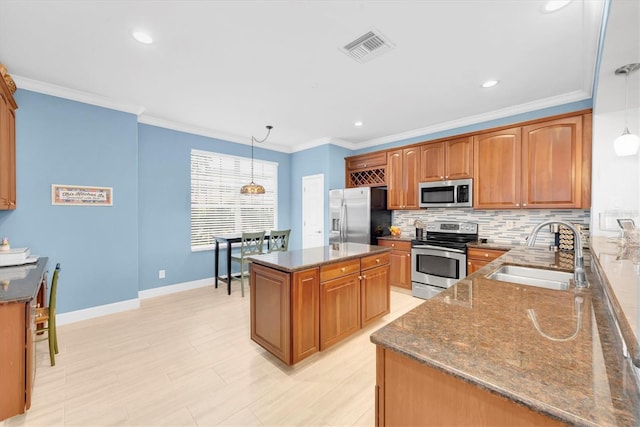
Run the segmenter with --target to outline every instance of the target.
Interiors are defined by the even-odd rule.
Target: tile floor
[[[140,309],[58,327],[60,353],[56,356],[56,367],[50,367],[46,340],[37,344],[37,370],[31,410],[25,414],[0,422],[0,427],[31,426],[374,426],[375,347],[368,338],[371,333],[422,302],[403,290],[393,288],[391,295],[391,313],[328,351],[316,354],[293,367],[287,367],[250,340],[249,297],[241,298],[238,286],[229,297],[224,286],[217,289],[210,286],[142,301]]]

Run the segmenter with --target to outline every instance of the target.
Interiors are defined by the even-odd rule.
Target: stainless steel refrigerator
[[[391,225],[391,211],[387,210],[387,190],[382,188],[358,187],[359,188],[337,189],[329,191],[330,217],[330,228],[329,243],[335,243],[350,242],[377,245],[377,237],[390,234],[389,229]]]

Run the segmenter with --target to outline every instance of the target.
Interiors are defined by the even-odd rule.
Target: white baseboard
[[[138,298],[74,311],[70,312],[56,314],[56,319],[57,325],[61,325],[73,323],[107,315],[113,314],[139,308],[141,300],[175,293],[207,286],[213,286],[214,282],[214,277],[171,285],[140,291],[138,293]]]
[[[202,279],[171,285],[139,291],[138,296],[139,299],[146,299],[166,295],[207,286],[214,286],[214,277]]]
[[[78,310],[70,312],[56,314],[56,321],[57,325],[61,325],[73,323],[94,318],[126,311],[139,308],[140,306],[140,302],[138,298],[124,301],[122,301],[115,303]]]

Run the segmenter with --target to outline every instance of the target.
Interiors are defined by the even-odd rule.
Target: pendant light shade
[[[625,75],[625,128],[623,134],[615,139],[614,144],[614,150],[617,156],[629,156],[637,154],[640,147],[640,136],[630,133],[628,126],[627,116],[628,112],[628,77],[630,73],[639,69],[640,67],[640,63],[633,63],[622,66],[615,70],[615,75]]]
[[[267,135],[261,140],[257,140],[252,135],[251,140],[251,182],[243,186],[240,191],[241,194],[253,195],[254,194],[264,194],[265,190],[263,186],[258,184],[254,184],[254,171],[253,167],[254,159],[254,142],[262,143],[267,139],[270,134],[271,130],[274,126],[267,125]]]

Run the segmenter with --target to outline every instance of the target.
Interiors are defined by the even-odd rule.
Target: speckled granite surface
[[[603,283],[603,287],[610,301],[616,319],[630,356],[636,366],[640,368],[640,249],[636,247],[620,246],[617,241],[604,237],[593,237],[591,243],[591,250],[595,259],[594,265],[598,270]]]
[[[492,392],[496,393],[544,414],[573,425],[640,426],[640,397],[629,360],[622,357],[620,338],[614,332],[612,319],[605,305],[601,286],[595,274],[587,267],[590,289],[557,291],[490,280],[484,277],[503,264],[511,264],[557,268],[565,268],[566,262],[559,254],[536,248],[517,247],[445,291],[377,331],[371,337],[371,341]],[[527,313],[528,308],[533,310],[538,323],[538,330]]]
[[[488,242],[484,242],[477,241],[466,244],[468,245],[466,246],[480,249],[501,250],[507,251],[511,249],[517,245],[511,245],[506,243]]]
[[[256,263],[280,270],[290,272],[312,268],[329,263],[343,261],[368,255],[373,255],[379,253],[390,252],[389,248],[379,246],[353,243],[343,243],[341,244],[332,244],[327,246],[282,252],[274,252],[266,254],[248,257],[249,260]]]
[[[12,267],[4,267],[0,268],[0,303],[31,301],[35,297],[40,286],[42,278],[48,262],[48,257],[40,257],[36,263]]]

